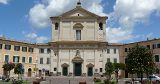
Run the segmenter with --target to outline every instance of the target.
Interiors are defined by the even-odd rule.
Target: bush
[[[105,79],[104,82],[104,84],[109,84],[110,82],[110,80],[109,79]]]
[[[16,81],[12,81],[12,84],[23,84],[23,80],[14,80]]]
[[[105,79],[107,80],[104,80],[104,84],[116,84],[116,81],[110,81],[109,79]]]
[[[101,82],[101,79],[95,78],[94,77],[94,82]]]
[[[110,84],[116,84],[116,81],[110,81]]]

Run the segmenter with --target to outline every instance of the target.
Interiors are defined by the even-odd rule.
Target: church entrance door
[[[81,63],[75,63],[74,66],[74,70],[75,76],[81,76],[81,71],[82,73],[81,68],[82,67]]]
[[[88,67],[88,76],[93,76],[93,68],[92,67]]]
[[[67,67],[63,67],[63,72],[62,70],[63,76],[67,76],[68,74],[68,68]]]

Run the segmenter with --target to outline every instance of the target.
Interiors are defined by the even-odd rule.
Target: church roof
[[[81,18],[85,17],[86,19],[86,17],[91,18],[102,18],[106,19],[109,17],[105,16],[100,16],[93,13],[85,9],[80,6],[76,6],[75,8],[58,16],[49,17],[52,19],[61,18],[76,18],[81,17]],[[76,17],[76,15],[77,15],[77,16]]]

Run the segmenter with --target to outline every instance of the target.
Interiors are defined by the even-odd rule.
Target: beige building
[[[52,46],[51,49],[53,51],[51,55],[51,69],[50,69],[53,74],[65,76],[87,76],[100,75],[104,73],[105,71],[104,67],[106,62],[107,62],[107,58],[111,60],[112,61],[119,62],[119,45],[109,45],[106,41],[106,21],[107,17],[105,16],[99,16],[86,10],[81,7],[81,3],[79,2],[78,2],[76,7],[73,9],[59,16],[57,16],[51,17],[52,25],[52,41],[48,44]],[[115,53],[109,54],[109,52],[107,57],[107,49]]]
[[[22,63],[24,66],[25,72],[24,72],[25,74],[24,75],[28,77],[30,77],[34,75],[35,73],[34,68],[35,70],[36,64],[37,55],[38,53],[36,51],[36,45],[34,44],[32,44],[24,42],[17,41],[11,40],[1,37],[0,40],[0,68],[1,66],[0,70],[0,74],[4,74],[5,70],[4,71],[2,67],[3,65],[3,64],[8,62],[17,63]],[[14,76],[14,72],[13,69],[11,72],[11,76]]]
[[[156,66],[156,67],[160,69],[160,39],[151,39],[153,40],[149,40],[137,42],[125,44],[122,46],[121,45],[120,52],[120,62],[125,63],[125,60],[128,60],[126,59],[127,53],[130,49],[138,44],[138,45],[143,46],[149,49],[153,52],[153,58],[155,62]],[[128,73],[127,72],[126,70],[123,76],[126,77],[130,77]],[[159,74],[159,72],[157,72],[155,73]]]

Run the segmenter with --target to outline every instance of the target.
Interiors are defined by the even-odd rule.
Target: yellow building
[[[2,67],[5,62],[21,63],[24,65],[24,70],[25,68],[24,75],[25,76],[30,77],[36,75],[34,74],[35,72],[36,65],[37,55],[37,51],[36,44],[27,43],[18,41],[11,40],[1,37],[0,38],[0,68],[1,66],[0,70],[0,74],[4,74],[4,71]],[[11,76],[12,76],[16,75],[14,74],[14,70],[11,71]]]

